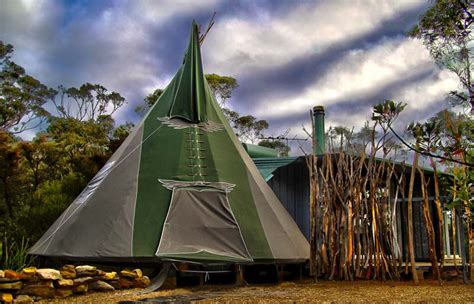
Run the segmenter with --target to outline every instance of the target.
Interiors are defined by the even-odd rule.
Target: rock
[[[134,269],[133,271],[136,273],[138,278],[144,277],[143,276],[143,274],[141,269]]]
[[[37,269],[37,274],[41,279],[46,280],[58,280],[62,279],[62,277],[60,273],[61,272],[55,269],[45,268],[43,269]]]
[[[21,273],[21,274],[25,277],[21,279],[24,281],[31,282],[38,282],[40,279],[40,277],[36,276],[37,270],[37,268],[35,267],[26,267],[28,268],[24,268]]]
[[[22,274],[26,276],[32,276],[36,274],[37,270],[37,268],[35,267],[27,267],[22,270]]]
[[[64,265],[60,270],[60,272],[63,278],[68,279],[72,279],[76,278],[76,271],[74,266],[72,265]]]
[[[76,266],[75,268],[76,272],[92,271],[96,271],[97,269],[97,267],[89,265],[79,265],[81,266]]]
[[[138,278],[143,276],[142,271],[139,269],[129,270],[125,269],[120,272],[121,276],[131,278]]]
[[[141,288],[145,288],[149,286],[151,281],[150,280],[147,276],[143,276],[135,279],[134,282],[135,287]]]
[[[5,278],[5,272],[2,270],[0,270],[0,278]]]
[[[115,290],[115,288],[109,284],[103,281],[99,281],[101,280],[89,283],[89,287],[88,285],[89,290],[102,291],[111,291]]]
[[[72,295],[73,294],[73,290],[69,288],[59,288],[55,290],[55,297],[60,298],[64,298]]]
[[[4,274],[5,278],[17,280],[21,280],[24,276],[21,274],[12,270],[4,270]]]
[[[101,277],[102,280],[107,280],[105,281],[112,280],[113,280],[117,278],[117,273],[115,272],[105,272]]]
[[[83,265],[81,266],[79,266],[75,267],[75,270],[78,277],[93,276],[97,275],[97,269],[95,266]]]
[[[108,284],[115,288],[117,290],[122,288],[121,284],[120,284],[119,280],[111,280],[113,281],[109,281]]]
[[[13,301],[13,295],[9,293],[2,293],[0,296],[0,301],[3,303],[12,303]]]
[[[120,278],[119,281],[120,286],[122,289],[126,289],[130,288],[134,286],[134,282],[128,279],[124,278]]]
[[[26,295],[45,298],[50,298],[54,297],[55,293],[54,284],[53,286],[53,281],[49,280],[50,281],[43,281],[33,284],[26,284],[22,289],[18,291],[18,294]]]
[[[73,280],[74,286],[85,284],[86,284],[95,280],[97,280],[92,277],[80,277],[82,278],[77,278]]]
[[[13,303],[33,303],[34,301],[35,300],[31,297],[27,295],[19,295],[14,299]]]
[[[34,283],[41,282],[42,280],[39,276],[35,275],[31,275],[33,276],[24,276],[26,277],[22,279],[23,282],[30,283]]]
[[[55,286],[60,288],[63,287],[70,287],[74,286],[74,281],[71,279],[63,279],[55,281]]]
[[[76,286],[72,288],[73,293],[80,294],[87,293],[88,289],[88,285],[86,284],[81,284]]]
[[[23,283],[20,281],[15,281],[17,282],[1,283],[0,284],[0,290],[19,290],[23,287]]]

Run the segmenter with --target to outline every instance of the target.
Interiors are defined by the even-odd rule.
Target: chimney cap
[[[314,106],[313,108],[313,112],[314,114],[319,113],[320,113],[324,114],[325,112],[325,111],[323,106]]]

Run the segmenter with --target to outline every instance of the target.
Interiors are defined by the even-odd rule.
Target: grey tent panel
[[[258,177],[254,179],[249,171],[249,181],[252,192],[255,199],[255,204],[261,220],[269,244],[275,259],[294,260],[305,260],[308,258],[310,249],[307,241],[301,233],[299,228],[275,195],[271,189],[262,189],[258,183],[259,179],[264,183],[263,179],[257,171]]]
[[[253,261],[244,242],[238,225],[230,207],[227,197],[227,193],[223,191],[219,191],[214,188],[174,188],[169,209],[156,255],[161,258],[172,258],[178,256],[182,257],[188,254],[205,253],[217,256],[230,258],[243,261]]]
[[[133,132],[92,180],[78,197],[64,212],[36,244],[30,249],[30,254],[45,254],[49,256],[76,257],[116,257],[132,255],[132,239],[134,211],[137,187],[138,170],[143,129],[142,123]]]
[[[296,260],[303,261],[309,259],[310,249],[308,242],[297,225],[266,182],[251,159],[245,151],[243,146],[239,144],[238,148],[247,168],[248,180],[257,211],[266,235],[267,240],[275,260]]]

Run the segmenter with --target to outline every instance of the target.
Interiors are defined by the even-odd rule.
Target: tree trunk
[[[431,166],[432,166],[434,173],[434,182],[435,198],[435,202],[437,214],[439,222],[439,227],[438,231],[439,237],[440,259],[441,263],[441,268],[443,268],[444,264],[444,255],[445,257],[444,248],[443,227],[444,223],[444,219],[441,206],[441,202],[439,188],[439,177],[437,171],[436,164],[433,159],[433,158],[430,157]]]
[[[473,225],[471,222],[471,212],[468,201],[464,201],[463,204],[466,217],[467,231],[469,240],[468,244],[469,248],[469,271],[471,280],[474,280],[474,236]],[[465,165],[461,166],[464,177],[466,177],[467,173],[467,169]],[[464,162],[466,161],[465,152],[463,151],[460,156],[462,161]],[[474,106],[472,102],[474,99],[474,94],[470,89],[471,102],[471,106]],[[471,107],[471,114],[474,110],[474,107]],[[471,89],[473,85],[469,82]],[[465,245],[463,243],[461,246]]]
[[[457,244],[457,234],[456,229],[457,231],[456,225],[457,227],[456,209],[454,208],[452,208],[452,230],[453,250],[453,260],[456,271],[458,271],[457,266],[457,261],[456,259],[458,242]],[[456,189],[454,189],[454,193],[453,198],[454,200],[456,196]]]
[[[6,203],[8,213],[10,218],[13,219],[15,218],[14,214],[13,205],[11,198],[9,189],[10,189],[8,181],[8,177],[5,177],[2,179],[4,196],[5,205]]]
[[[418,153],[415,153],[413,164],[411,169],[411,173],[409,186],[408,201],[408,210],[407,214],[408,228],[408,243],[410,259],[411,268],[413,280],[415,285],[419,285],[417,272],[415,262],[415,255],[413,237],[413,190],[415,178],[418,159]],[[417,142],[416,147],[418,151],[419,146]]]
[[[420,174],[421,187],[422,191],[423,205],[423,212],[425,223],[428,240],[429,248],[429,254],[432,266],[433,274],[437,279],[437,280],[441,282],[441,277],[440,272],[438,267],[438,263],[436,251],[436,247],[433,223],[432,224],[430,209],[428,193],[427,184],[424,177],[424,172],[420,169],[418,169]]]

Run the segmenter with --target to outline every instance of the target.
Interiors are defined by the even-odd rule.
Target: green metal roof
[[[246,143],[242,143],[242,144],[247,152],[251,158],[274,158],[278,157],[278,153],[276,149],[270,148],[264,146],[260,146]]]
[[[256,158],[252,158],[259,171],[266,181],[269,181],[273,176],[273,172],[279,168],[287,165],[297,160],[299,156],[293,157],[270,157]]]
[[[257,168],[265,180],[265,181],[269,181],[273,177],[273,173],[279,168],[287,165],[291,163],[304,156],[295,156],[293,157],[264,157],[252,158]],[[432,173],[433,169],[425,164],[419,165],[417,166],[426,172]],[[452,175],[451,173],[447,172],[445,167],[439,165],[438,173],[445,175]],[[404,161],[396,160],[390,160],[386,159],[387,162],[390,162],[398,166],[402,166]],[[407,169],[413,167],[409,159],[404,163]],[[376,157],[376,161],[382,161],[382,158]]]

